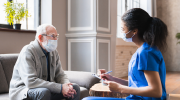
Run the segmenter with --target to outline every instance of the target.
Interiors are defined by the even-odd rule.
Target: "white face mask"
[[[130,38],[126,38],[126,34],[130,33],[132,31],[127,32],[129,33],[121,33],[120,36],[124,41],[129,42],[133,42],[132,39],[135,34]]]
[[[47,40],[49,41],[42,42],[43,47],[49,52],[51,52],[55,50],[56,50],[57,46],[57,40]]]

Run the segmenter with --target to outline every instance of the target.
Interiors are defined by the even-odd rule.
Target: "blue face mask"
[[[49,52],[51,52],[55,50],[56,50],[57,46],[57,40],[48,40],[47,43],[45,42],[42,43],[43,47]]]
[[[120,35],[120,39],[121,37],[124,41],[129,42],[133,42],[132,39],[135,34],[130,38],[126,38],[126,35],[131,32],[130,30],[128,33],[121,33]]]

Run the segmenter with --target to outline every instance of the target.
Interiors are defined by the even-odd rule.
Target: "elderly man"
[[[78,85],[70,83],[66,75],[63,70],[60,62],[60,58],[56,49],[57,48],[58,36],[55,26],[44,24],[37,28],[37,31],[36,36],[34,41],[33,41],[29,44],[23,47],[23,48],[20,53],[16,63],[14,67],[12,78],[10,83],[10,87],[9,94],[11,100],[51,100],[70,99],[79,100],[80,96],[80,89]]]

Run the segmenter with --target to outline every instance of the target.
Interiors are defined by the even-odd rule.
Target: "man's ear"
[[[40,42],[43,42],[42,37],[42,35],[39,35],[38,38]]]

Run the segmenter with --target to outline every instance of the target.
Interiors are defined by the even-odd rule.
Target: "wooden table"
[[[89,92],[90,96],[94,96],[105,97],[111,97],[120,98],[124,98],[128,96],[130,94],[123,94],[118,92],[114,92],[110,91],[108,86],[105,86],[101,84],[103,83],[98,83],[96,84],[91,87]]]

